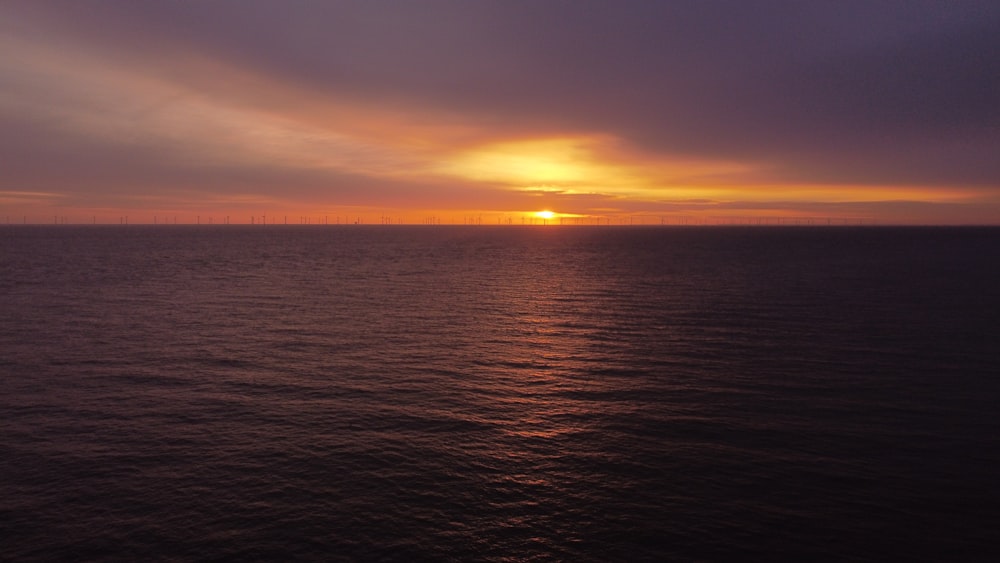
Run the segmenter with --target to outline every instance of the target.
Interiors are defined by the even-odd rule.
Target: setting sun
[[[556,214],[553,212],[548,210],[544,210],[534,213],[537,217],[548,220],[554,218]]]

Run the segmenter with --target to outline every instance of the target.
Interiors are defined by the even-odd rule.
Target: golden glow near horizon
[[[112,144],[121,138],[140,139],[181,166],[242,166],[262,163],[297,174],[345,174],[369,181],[376,179],[421,185],[464,185],[449,197],[467,197],[442,212],[444,200],[421,201],[427,192],[411,189],[385,212],[363,201],[337,202],[338,194],[318,187],[293,197],[283,192],[259,192],[225,184],[217,189],[133,191],[103,209],[61,192],[58,186],[0,190],[0,201],[15,220],[47,222],[52,218],[105,216],[112,223],[120,216],[191,215],[240,217],[245,222],[253,212],[294,216],[365,215],[373,223],[388,215],[419,224],[429,217],[455,223],[483,215],[513,222],[525,217],[543,220],[621,217],[643,213],[655,217],[667,214],[724,216],[741,212],[719,209],[725,202],[753,201],[760,216],[783,212],[759,208],[765,202],[794,202],[816,197],[829,202],[884,201],[909,197],[931,202],[961,196],[955,189],[937,194],[934,188],[767,185],[748,190],[746,182],[758,173],[751,164],[685,159],[662,154],[640,154],[624,140],[609,135],[580,133],[503,139],[490,138],[499,133],[437,120],[410,117],[352,100],[314,99],[283,84],[270,84],[266,77],[244,75],[237,70],[195,59],[182,84],[145,74],[124,63],[81,53],[65,53],[31,42],[18,42],[8,38],[1,43],[31,60],[34,72],[14,87],[37,87],[51,98],[0,96],[0,104],[17,104],[22,111],[50,112],[59,106],[62,126],[69,135]],[[282,100],[303,100],[309,111],[281,111],[267,105],[268,96]],[[543,205],[558,205],[569,213],[522,212],[533,198],[544,198]],[[215,81],[219,76],[252,86],[249,94],[227,90]],[[464,211],[491,190],[496,201],[485,211]]]
[[[834,111],[841,104],[802,104],[809,112],[788,114],[804,121],[767,129],[768,119],[782,119],[763,95],[723,109],[745,117],[738,131],[709,108],[720,99],[672,94],[716,82],[678,74],[620,87],[613,78],[592,83],[593,94],[560,105],[567,84],[550,82],[551,68],[518,49],[509,49],[510,34],[493,35],[493,25],[479,30],[496,43],[496,65],[471,64],[458,49],[443,53],[429,47],[419,32],[452,25],[430,16],[435,25],[410,27],[413,50],[345,49],[372,37],[279,26],[272,30],[260,19],[261,33],[275,33],[276,59],[257,59],[252,48],[238,58],[219,46],[253,37],[223,33],[221,42],[188,43],[208,27],[138,42],[119,25],[147,8],[115,6],[98,40],[89,24],[44,3],[0,3],[0,20],[12,22],[0,32],[0,116],[4,118],[5,168],[0,183],[0,222],[45,223],[67,218],[76,222],[117,222],[121,217],[188,216],[232,216],[248,223],[252,215],[303,217],[349,216],[367,221],[515,224],[559,219],[558,223],[686,221],[690,218],[877,217],[887,223],[1000,223],[1000,188],[992,175],[989,146],[963,136],[959,122],[947,135],[934,134],[941,121],[910,112],[915,121],[927,117],[925,134],[896,137],[894,128],[870,134],[878,120],[857,123],[858,147],[811,133],[810,112]],[[298,36],[358,55],[343,59],[312,58],[297,42],[277,39]],[[505,84],[511,68],[532,87],[498,101],[490,79]],[[671,60],[673,49],[635,51],[635,61]],[[436,90],[460,77],[478,80],[485,87]],[[176,22],[162,22],[166,30],[198,15],[178,10]],[[398,47],[407,43],[394,33],[379,40]],[[294,72],[276,71],[275,60],[290,64]],[[485,48],[477,32],[471,48]],[[386,15],[372,7],[372,22]],[[721,83],[740,78],[724,72]],[[234,22],[218,22],[222,33]],[[727,41],[724,33],[706,42]],[[774,85],[761,82],[762,94]]]
[[[586,137],[527,139],[489,144],[460,151],[435,168],[436,172],[476,181],[502,184],[513,188],[528,189],[541,185],[563,188],[599,184],[607,180],[614,171],[614,166],[596,159],[593,153],[594,139]]]

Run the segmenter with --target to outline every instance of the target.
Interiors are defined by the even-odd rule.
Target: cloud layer
[[[889,222],[1000,223],[1000,6],[993,2],[641,2],[422,1],[418,2],[220,1],[203,3],[121,1],[5,2],[0,8],[0,204],[8,215],[90,212],[245,209],[256,206],[301,213],[389,209],[421,218],[432,212],[510,214],[548,206],[575,215],[694,213],[862,216]]]

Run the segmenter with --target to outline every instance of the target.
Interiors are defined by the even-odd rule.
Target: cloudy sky
[[[299,218],[390,217],[405,221],[519,220],[545,208],[570,218],[629,217],[674,221],[696,218],[808,218],[887,223],[1000,223],[1000,3],[990,0],[588,1],[584,0],[324,1],[1,0],[0,5],[0,222],[116,222],[126,214],[139,223],[161,216],[189,222],[232,215],[232,222],[249,222],[252,215]]]

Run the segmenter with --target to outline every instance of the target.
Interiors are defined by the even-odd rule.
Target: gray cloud
[[[87,44],[110,57],[148,66],[150,72],[176,72],[172,60],[190,53],[255,73],[321,97],[363,101],[408,112],[454,112],[472,122],[513,131],[571,131],[608,133],[653,153],[760,162],[776,181],[811,183],[906,184],[973,187],[995,194],[1000,188],[1000,5],[993,1],[940,2],[927,0],[814,2],[790,1],[627,2],[430,1],[420,2],[220,1],[205,3],[110,1],[11,2],[5,9],[18,16],[18,25],[6,24],[7,34],[49,33],[54,42]],[[57,156],[41,142],[18,148],[8,141],[2,150],[25,163],[55,157],[90,167],[69,147]],[[146,168],[158,174],[187,174],[158,161]]]

